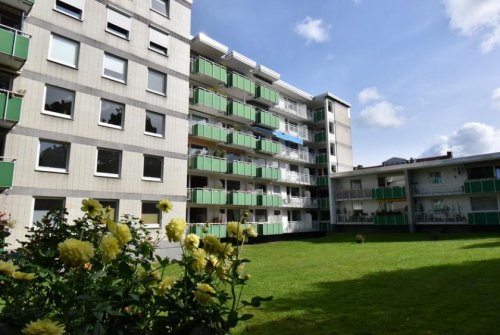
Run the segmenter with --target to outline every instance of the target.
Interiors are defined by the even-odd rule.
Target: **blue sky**
[[[203,32],[232,49],[280,73],[283,80],[311,94],[318,94],[329,91],[351,103],[354,164],[373,165],[393,156],[410,158],[443,153],[450,149],[458,156],[500,151],[500,0],[271,0],[195,0],[193,4],[192,35]]]

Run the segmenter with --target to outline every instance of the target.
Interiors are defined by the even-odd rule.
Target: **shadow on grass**
[[[263,307],[263,314],[259,315],[260,320],[265,320],[266,315],[286,314],[285,318],[257,323],[250,322],[242,334],[411,334],[498,334],[500,330],[500,319],[497,314],[500,309],[500,259],[472,262],[455,265],[436,266],[410,270],[376,273],[354,280],[335,282],[320,282],[311,287],[309,291],[297,292],[290,292],[289,296],[281,298],[277,297]]]
[[[465,246],[461,249],[469,249],[486,248],[493,248],[500,247],[500,241],[497,241],[495,242],[481,243]]]

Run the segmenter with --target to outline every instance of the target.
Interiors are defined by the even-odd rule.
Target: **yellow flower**
[[[207,263],[206,257],[207,257],[205,250],[201,249],[195,249],[193,252],[193,262],[192,266],[195,271],[202,272],[204,269]]]
[[[112,235],[108,234],[103,237],[99,246],[100,251],[101,250],[102,254],[102,258],[104,262],[110,262],[115,259],[120,252],[120,248],[118,240]]]
[[[115,234],[116,228],[117,228],[117,224],[111,219],[107,218],[105,221],[106,226],[109,231],[113,234]]]
[[[12,275],[15,271],[19,268],[10,261],[8,262],[3,261],[0,261],[0,273],[2,273],[8,276],[12,276]]]
[[[220,248],[220,253],[224,254],[225,256],[229,256],[233,254],[235,250],[231,243],[221,243]]]
[[[210,264],[210,266],[214,268],[218,265],[219,261],[219,260],[216,256],[212,255],[211,254],[208,258],[208,264]]]
[[[34,273],[30,273],[18,272],[17,271],[12,274],[12,278],[13,278],[17,280],[21,280],[30,281],[36,278],[36,276]]]
[[[101,214],[102,210],[102,205],[97,200],[90,198],[82,200],[82,205],[81,209],[83,212],[87,212],[90,218],[94,218],[100,214]]]
[[[159,281],[161,278],[161,274],[158,270],[154,270],[147,272],[143,267],[139,267],[138,274],[141,279],[147,279],[150,281]],[[155,266],[156,265],[152,265],[153,269]]]
[[[173,207],[172,203],[167,199],[161,199],[155,207],[163,212],[167,213],[171,211]]]
[[[213,296],[216,292],[215,291],[209,284],[203,283],[198,283],[196,288],[193,292],[196,300],[202,304],[207,304],[211,302]]]
[[[206,235],[203,239],[203,247],[207,253],[213,254],[218,253],[223,249],[221,242],[218,239],[215,235],[211,234],[210,235]]]
[[[48,319],[39,320],[36,321],[33,321],[28,324],[22,329],[22,333],[26,335],[61,335],[65,333],[65,327],[59,323]]]
[[[253,237],[254,238],[258,236],[258,234],[255,230],[255,229],[253,225],[249,225],[244,231],[244,234],[249,237]]]
[[[188,234],[184,240],[184,245],[188,250],[192,250],[196,248],[198,248],[200,242],[199,237],[195,234],[191,234]]]
[[[184,219],[180,218],[173,218],[168,224],[166,227],[166,231],[168,239],[171,242],[179,242],[181,239],[186,229],[186,223]]]
[[[235,270],[238,275],[241,275],[243,272],[245,268],[245,263],[243,263],[239,264],[236,268],[236,270]]]
[[[159,295],[163,295],[169,291],[173,286],[175,282],[175,279],[172,277],[168,276],[165,278],[158,284],[157,291]]]
[[[244,238],[242,226],[239,222],[229,222],[227,225],[227,232],[229,237],[234,237],[238,239],[240,241],[242,241]]]
[[[73,267],[77,267],[82,266],[93,258],[94,254],[94,246],[89,242],[70,238],[58,244],[58,249],[61,261],[66,265]]]
[[[121,223],[117,223],[115,228],[112,232],[118,241],[118,243],[122,246],[131,241],[132,240],[132,236],[129,227],[125,224]]]

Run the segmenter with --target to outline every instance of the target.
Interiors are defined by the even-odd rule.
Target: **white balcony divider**
[[[428,184],[424,185],[413,185],[413,195],[439,195],[456,194],[460,194],[464,193],[464,189],[463,184]]]

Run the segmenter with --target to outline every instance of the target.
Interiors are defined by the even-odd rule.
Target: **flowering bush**
[[[249,305],[257,307],[268,298],[254,297],[250,302],[241,300],[242,290],[250,277],[243,266],[249,261],[240,257],[243,245],[248,237],[257,236],[253,227],[246,224],[246,213],[238,223],[231,225],[233,241],[224,243],[212,235],[199,236],[192,234],[185,236],[186,222],[178,218],[172,219],[165,229],[169,241],[179,242],[183,252],[181,260],[170,260],[153,254],[161,239],[153,239],[140,220],[126,214],[118,224],[111,219],[111,210],[104,208],[95,199],[87,199],[82,202],[83,217],[69,224],[64,217],[64,212],[52,211],[28,231],[26,242],[21,242],[21,248],[1,254],[0,267],[0,312],[0,321],[28,335],[41,334],[226,334],[240,321],[247,320],[253,316],[249,314],[240,315],[241,309]],[[166,199],[159,202],[157,207],[166,213],[172,209],[172,204]]]

